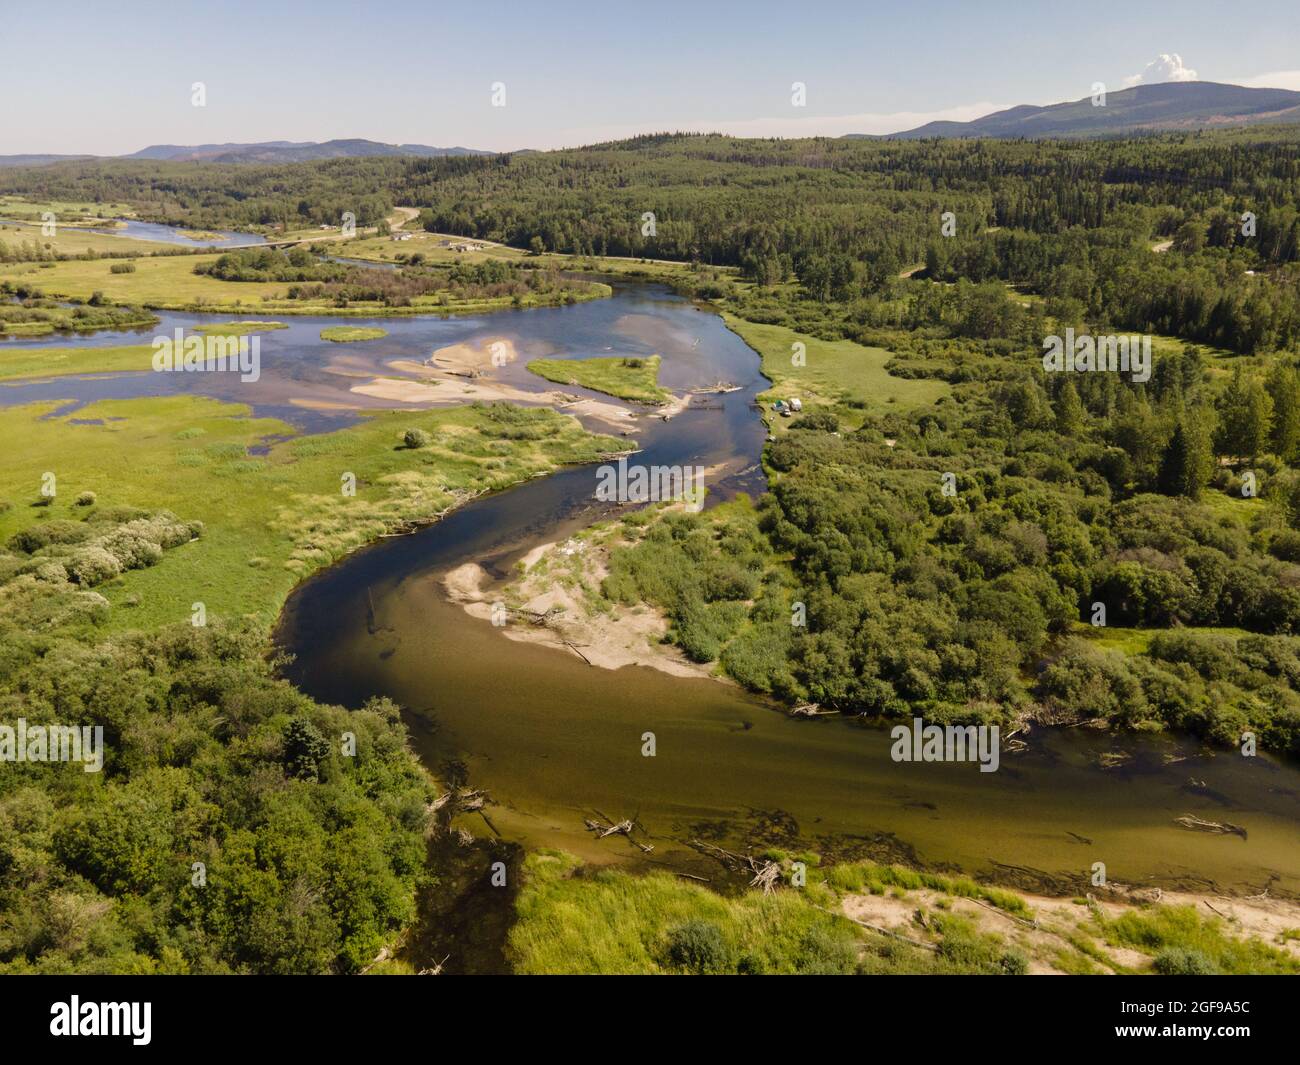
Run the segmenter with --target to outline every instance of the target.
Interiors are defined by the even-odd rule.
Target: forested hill
[[[967,122],[934,122],[889,136],[904,139],[935,137],[1071,137],[1129,134],[1155,130],[1190,129],[1300,121],[1300,92],[1271,88],[1253,88],[1208,82],[1181,82],[1138,86],[1094,97],[1046,106],[1021,105]]]

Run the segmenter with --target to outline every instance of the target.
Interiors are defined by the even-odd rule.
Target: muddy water
[[[746,846],[810,847],[828,856],[908,860],[1058,893],[1083,889],[1096,861],[1118,882],[1238,891],[1300,892],[1300,771],[1272,760],[1205,751],[1193,741],[1040,730],[1021,754],[1005,754],[998,772],[982,774],[975,765],[894,763],[888,732],[839,719],[792,720],[725,683],[676,678],[642,666],[612,671],[591,668],[569,651],[513,641],[444,599],[440,575],[469,560],[502,578],[532,545],[562,537],[593,519],[594,468],[568,470],[468,506],[432,528],[367,549],[302,586],[286,608],[279,639],[296,656],[291,678],[317,698],[357,707],[370,695],[386,694],[406,707],[414,745],[435,773],[454,771],[491,793],[490,824],[475,813],[457,822],[490,845],[469,853],[429,904],[451,913],[451,881],[485,883],[487,863],[501,846],[561,847],[598,862],[618,861],[641,867],[663,864],[715,878],[718,870],[686,845],[694,838]],[[715,320],[686,304],[655,295],[649,310],[615,317],[609,347],[663,351],[665,381],[679,388],[726,378],[747,387],[723,398],[723,411],[693,412],[637,430],[648,462],[724,463],[741,473],[721,487],[754,490],[762,480],[753,470],[763,436],[749,399],[760,386],[756,358]],[[467,946],[463,927],[456,945],[484,969],[500,965],[500,917],[471,886],[462,901],[468,912],[482,912],[492,943]],[[635,817],[656,849],[646,856],[619,836],[597,842],[583,826],[587,816]],[[1206,835],[1174,824],[1184,814],[1243,826],[1248,835]],[[424,946],[440,960],[450,945],[430,930]],[[646,732],[654,732],[656,755],[642,756]],[[1101,755],[1120,755],[1122,765],[1103,769]],[[586,337],[585,355],[604,348]]]

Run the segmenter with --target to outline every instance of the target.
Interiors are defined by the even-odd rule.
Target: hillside
[[[1281,89],[1253,88],[1207,82],[1180,82],[1139,86],[1106,94],[1105,106],[1094,106],[1091,96],[1069,102],[1045,106],[1021,105],[968,122],[931,122],[917,128],[888,135],[892,139],[916,139],[936,137],[995,137],[1002,138],[1091,137],[1148,131],[1211,128],[1300,121],[1300,92]]]

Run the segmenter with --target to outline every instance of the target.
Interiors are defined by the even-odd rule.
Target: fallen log
[[[1184,815],[1174,819],[1175,823],[1190,830],[1206,832],[1216,834],[1235,834],[1246,840],[1247,832],[1245,828],[1231,823],[1206,820],[1192,815]]]

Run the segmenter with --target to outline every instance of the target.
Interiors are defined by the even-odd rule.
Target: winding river
[[[294,656],[288,676],[315,698],[356,707],[378,694],[402,704],[417,753],[436,775],[488,790],[492,802],[485,812],[457,820],[484,843],[453,858],[443,846],[439,884],[423,902],[442,922],[418,950],[441,958],[451,936],[464,947],[465,969],[499,969],[507,909],[479,891],[490,855],[538,847],[561,847],[588,859],[716,876],[717,868],[686,844],[696,838],[728,845],[816,850],[826,858],[867,856],[962,871],[1019,886],[1061,893],[1081,890],[1097,861],[1115,882],[1228,892],[1300,893],[1300,770],[1263,755],[1253,758],[1204,748],[1189,738],[1109,736],[1077,730],[1036,730],[1021,753],[1004,753],[998,772],[983,774],[975,764],[893,763],[888,731],[843,719],[795,720],[725,682],[675,677],[649,667],[591,668],[570,651],[511,640],[446,599],[441,577],[471,560],[502,581],[530,548],[567,536],[604,513],[594,504],[595,468],[570,468],[469,504],[433,526],[366,548],[300,586],[285,606],[276,641]],[[289,318],[289,329],[264,335],[262,381],[242,388],[214,374],[117,374],[14,384],[0,390],[0,406],[56,397],[79,404],[103,397],[201,389],[286,418],[307,433],[335,428],[357,416],[316,401],[338,396],[358,374],[381,373],[384,360],[427,354],[431,347],[509,336],[522,356],[504,375],[520,387],[550,388],[522,370],[527,358],[661,353],[663,383],[676,391],[727,380],[741,386],[704,410],[689,410],[667,422],[643,417],[634,431],[648,464],[708,466],[711,499],[765,488],[759,463],[765,432],[752,398],[765,387],[755,354],[714,315],[655,286],[618,284],[613,299],[472,318],[348,320],[390,330],[383,342],[339,347],[318,339],[324,319]],[[655,848],[646,855],[620,836],[597,841],[583,826],[589,816],[636,819]],[[1247,836],[1194,833],[1174,823],[1184,813],[1242,825]],[[164,314],[159,333],[218,317]],[[103,333],[70,344],[125,343],[131,338]],[[642,756],[645,732],[655,733],[656,754]]]
[[[1300,890],[1300,771],[1265,756],[1246,758],[1183,740],[1038,729],[1022,753],[1005,753],[999,771],[983,775],[974,764],[897,764],[890,759],[888,732],[841,719],[794,720],[726,683],[675,677],[649,667],[591,668],[570,651],[511,640],[446,599],[441,576],[472,560],[503,581],[530,547],[564,537],[594,519],[594,467],[567,470],[473,503],[426,529],[370,547],[299,587],[283,613],[279,642],[296,657],[288,675],[316,698],[359,707],[370,695],[388,695],[404,707],[416,750],[433,772],[489,791],[488,818],[468,814],[458,821],[477,836],[574,852],[593,862],[618,862],[716,876],[717,868],[685,844],[698,838],[737,846],[811,848],[826,857],[870,856],[963,871],[1025,888],[1060,893],[1085,890],[1093,863],[1103,862],[1111,881],[1199,890],[1285,894]],[[665,382],[679,389],[726,379],[745,387],[722,397],[722,411],[689,411],[668,422],[647,421],[637,433],[647,463],[725,464],[733,476],[710,491],[762,488],[756,467],[765,435],[750,398],[764,386],[754,354],[710,314],[653,289],[621,288],[612,301],[556,311],[574,353],[594,350],[584,317],[606,320],[615,308],[613,348],[661,351]],[[655,847],[648,856],[619,836],[597,841],[583,825],[588,817],[636,818]],[[1174,824],[1184,813],[1243,825],[1248,837],[1201,834]],[[488,851],[469,859],[473,876],[485,880]],[[496,929],[501,914],[480,906],[480,920]],[[656,755],[641,753],[645,732],[655,733]],[[429,953],[449,947],[445,935]]]

